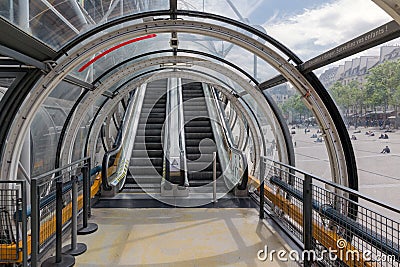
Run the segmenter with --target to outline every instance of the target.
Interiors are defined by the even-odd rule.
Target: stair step
[[[192,180],[212,180],[213,178],[213,172],[209,171],[195,172],[190,172],[189,170],[188,175],[189,184],[190,184]],[[217,179],[222,173],[221,171],[217,171]]]
[[[202,139],[207,138],[214,139],[213,137],[213,133],[211,132],[207,132],[209,133],[185,133],[185,138],[188,139]],[[186,128],[185,129],[186,131]]]
[[[153,175],[154,176],[155,176],[162,173],[163,168],[159,166],[129,166],[131,167],[130,170],[132,176],[135,177],[140,177],[144,175],[149,176]]]
[[[136,136],[135,139],[135,143],[146,143],[144,142],[151,143],[161,143],[161,137],[160,135],[158,136]]]
[[[133,151],[138,150],[155,150],[153,151],[158,150],[162,152],[163,148],[162,144],[158,142],[156,143],[136,143],[136,141],[133,148],[135,150]]]
[[[208,133],[212,132],[212,128],[210,127],[199,127],[195,126],[197,127],[186,127],[185,132],[188,133]]]
[[[213,163],[212,161],[206,162],[208,161],[188,161],[187,163],[187,167],[189,171],[194,172],[194,171],[201,172],[213,172]],[[221,173],[221,167],[219,162],[216,163],[217,171],[217,172],[220,171]]]
[[[151,157],[153,158],[144,158],[132,157],[130,160],[130,167],[134,168],[137,166],[162,166],[163,164],[163,158]]]
[[[137,184],[150,187],[150,186],[155,187],[160,187],[161,181],[161,176],[157,175],[132,175],[129,180],[129,184]]]
[[[135,148],[132,154],[133,157],[163,157],[163,151],[161,150],[135,150]]]

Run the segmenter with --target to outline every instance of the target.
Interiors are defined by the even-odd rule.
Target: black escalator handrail
[[[179,142],[181,169],[181,175],[183,180],[181,184],[181,186],[189,186],[189,182],[187,176],[187,171],[186,160],[184,160],[188,157],[186,156],[185,135],[184,127],[185,123],[184,121],[183,100],[183,85],[181,81],[181,84],[178,84],[178,88],[177,92],[178,96],[178,103],[180,103],[179,108],[178,120]]]
[[[247,158],[244,152],[238,149],[234,144],[234,143],[231,138],[232,134],[231,130],[228,127],[226,123],[224,112],[221,107],[214,89],[215,88],[211,88],[211,93],[214,99],[217,110],[217,113],[219,117],[220,121],[222,125],[223,135],[223,137],[231,153],[239,155],[241,159],[242,163],[243,171],[240,183],[236,186],[240,190],[244,190],[247,188],[248,178],[248,169]]]
[[[128,107],[125,112],[123,120],[122,120],[120,129],[121,133],[119,135],[118,142],[115,143],[113,149],[110,150],[105,153],[103,157],[101,175],[102,173],[102,185],[104,190],[109,191],[112,189],[108,181],[108,171],[110,159],[113,156],[117,155],[120,151],[122,149],[128,128],[127,125],[134,109],[134,97],[132,96],[129,101]]]

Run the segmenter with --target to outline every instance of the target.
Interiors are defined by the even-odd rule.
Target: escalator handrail
[[[232,154],[237,154],[241,158],[242,164],[243,172],[240,183],[236,186],[240,190],[245,190],[247,186],[248,180],[248,169],[247,158],[244,152],[236,147],[233,142],[232,139],[232,132],[230,128],[228,128],[226,123],[225,116],[225,111],[223,110],[222,109],[220,105],[220,101],[218,101],[218,97],[216,93],[214,88],[211,87],[211,93],[214,100],[217,111],[218,116],[222,126],[223,133],[223,137],[229,150],[230,150]]]
[[[181,165],[182,165],[183,162],[184,166],[180,166],[183,173],[184,185],[185,186],[189,186],[189,184],[187,172],[187,165],[186,156],[185,133],[184,129],[185,125],[184,119],[183,104],[183,87],[182,82],[181,80],[179,85],[178,83],[178,99],[179,113],[178,117],[179,129],[179,145],[181,161]]]
[[[129,100],[129,103],[124,115],[124,117],[121,123],[120,131],[121,131],[120,137],[112,149],[106,152],[103,157],[102,166],[102,185],[104,190],[109,191],[112,189],[108,181],[108,174],[109,162],[111,157],[117,155],[120,151],[124,143],[125,138],[128,130],[128,125],[131,117],[134,110],[134,102],[135,104],[134,97],[136,96],[131,96]]]
[[[171,90],[169,82],[167,82],[166,103],[166,111],[165,116],[166,114],[164,125],[164,149],[163,154],[164,152],[163,161],[163,166],[165,166],[165,171],[164,173],[165,177],[162,177],[168,181],[170,180],[169,164],[170,150],[170,144],[169,140],[170,136],[170,130],[169,132],[170,125],[171,115],[170,117],[171,109],[171,100],[170,102],[171,96]]]

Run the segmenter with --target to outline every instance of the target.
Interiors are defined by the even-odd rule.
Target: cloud
[[[304,60],[309,59],[327,50],[345,42],[357,36],[381,25],[391,20],[391,17],[382,10],[371,1],[359,0],[338,0],[331,3],[327,4],[311,9],[305,9],[300,13],[291,16],[285,17],[280,16],[281,20],[271,24],[267,22],[263,25],[269,34],[287,46],[300,56]]]

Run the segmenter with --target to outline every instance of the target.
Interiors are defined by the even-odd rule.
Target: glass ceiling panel
[[[165,49],[170,49],[169,44],[170,36],[169,32],[164,34],[157,34],[156,37],[145,40],[138,41],[121,47],[101,57],[89,66],[84,70],[80,69],[93,58],[98,55],[109,49],[118,45],[118,44],[109,47],[100,53],[95,55],[93,55],[71,72],[72,75],[88,82],[91,82],[101,75],[105,71],[111,68],[121,62],[133,57],[137,55],[143,54],[151,51],[155,51]]]
[[[244,1],[240,0],[224,0],[220,1],[206,0],[178,0],[178,9],[203,11],[206,12],[221,15],[241,21],[259,28],[260,26],[265,29],[267,33],[285,45],[299,56],[304,61],[312,58],[353,38],[392,20],[392,18],[371,1],[359,0],[315,0],[293,1],[289,0],[279,1],[257,0]]]
[[[149,11],[169,9],[169,0],[140,0],[136,1],[112,0],[80,0],[76,1],[56,0],[37,0],[31,1],[25,0],[23,1],[1,1],[0,6],[0,16],[14,24],[29,34],[37,38],[54,49],[57,50],[75,37],[108,21],[124,16]]]

